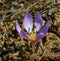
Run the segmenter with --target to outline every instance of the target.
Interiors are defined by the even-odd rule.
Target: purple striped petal
[[[31,14],[28,13],[28,11],[25,15],[23,22],[24,28],[28,31],[26,32],[30,32],[31,34],[33,26],[33,22]]]
[[[17,20],[15,26],[16,24],[16,29],[21,36],[23,38],[27,40],[28,40],[28,36],[27,35],[20,27],[18,21]]]
[[[27,40],[29,40],[29,39],[26,33],[25,33],[22,29],[20,33],[21,37],[22,37]]]
[[[36,40],[38,41],[40,39],[44,37],[47,32],[50,25],[50,21],[48,21],[45,25],[40,31],[37,36]]]
[[[37,12],[35,17],[35,21],[34,24],[36,28],[35,29],[35,33],[37,31],[38,32],[39,31],[41,27],[43,22],[41,21],[43,20],[40,14],[38,13],[40,12]]]
[[[17,20],[16,22],[15,26],[16,24],[16,29],[18,32],[19,34],[21,30],[21,29]]]

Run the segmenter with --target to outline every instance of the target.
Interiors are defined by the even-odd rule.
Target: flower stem
[[[32,41],[31,46],[32,44],[32,51],[34,54],[35,50],[35,45]]]

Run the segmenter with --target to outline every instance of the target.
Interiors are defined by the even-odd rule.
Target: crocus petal
[[[40,14],[38,13],[40,12],[37,12],[35,17],[35,21],[34,24],[36,28],[35,29],[35,33],[37,31],[38,32],[39,31],[41,27],[43,22],[41,21],[43,20]]]
[[[20,27],[18,21],[17,20],[15,26],[16,24],[16,29],[21,36],[23,38],[27,40],[28,40],[28,36],[27,35]]]
[[[15,26],[16,24],[16,29],[18,32],[19,34],[21,30],[21,29],[19,24],[17,20],[16,22]]]
[[[31,34],[33,26],[33,22],[31,14],[30,15],[27,11],[26,13],[23,21],[24,28],[28,31],[26,32],[30,32]]]
[[[50,25],[50,21],[48,21],[45,25],[40,31],[37,36],[36,40],[38,41],[40,39],[44,37],[47,32]]]
[[[22,37],[27,40],[29,40],[29,39],[26,33],[25,33],[22,29],[20,33],[21,37]]]

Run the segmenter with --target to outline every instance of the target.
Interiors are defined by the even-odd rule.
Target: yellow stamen
[[[36,34],[33,34],[29,35],[29,38],[32,42],[36,40]]]

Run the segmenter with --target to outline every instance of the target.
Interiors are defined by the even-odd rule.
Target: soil
[[[0,61],[60,61],[60,2],[59,0],[55,1],[57,0],[52,1],[54,0],[32,0],[34,1],[30,0],[10,0],[12,1],[6,0],[0,0]],[[36,12],[39,12],[40,13],[42,17],[44,22],[47,22],[47,20],[50,20],[51,23],[48,31],[46,35],[43,39],[40,39],[40,41],[36,42],[35,47],[36,48],[34,53],[33,54],[31,46],[30,41],[27,41],[20,37],[20,36],[16,30],[15,25],[16,20],[18,20],[19,24],[22,25],[22,24],[25,12],[27,12],[27,11],[31,13],[33,18],[34,18]],[[43,50],[42,51],[40,44],[40,42],[41,40],[43,44],[45,49]],[[24,26],[20,26],[22,27]]]

